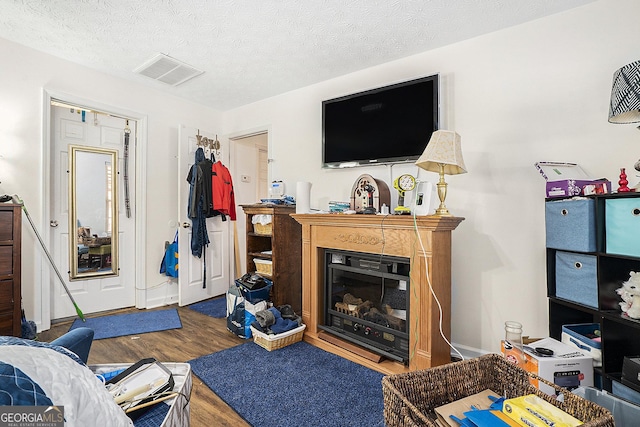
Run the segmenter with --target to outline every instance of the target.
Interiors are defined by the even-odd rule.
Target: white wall
[[[177,177],[177,155],[178,125],[181,123],[193,128],[220,129],[220,115],[217,111],[117,78],[112,77],[4,40],[0,39],[0,143],[0,194],[18,194],[23,198],[34,221],[41,231],[48,229],[48,224],[43,224],[43,200],[44,186],[42,151],[42,112],[43,88],[94,101],[99,105],[106,105],[140,113],[148,118],[146,213],[144,220],[147,229],[146,250],[146,283],[136,283],[136,288],[150,288],[146,296],[147,301],[159,301],[177,294],[177,284],[166,284],[166,277],[158,273],[165,240],[172,240],[175,230],[169,223],[178,221],[177,188],[186,177]],[[40,299],[40,268],[51,268],[43,261],[42,252],[25,218],[23,222],[22,271],[22,288],[23,304],[28,318],[41,324],[43,307],[49,303]]]
[[[225,127],[231,133],[262,126],[270,126],[272,179],[282,179],[290,189],[300,180],[312,181],[312,208],[326,209],[329,200],[348,200],[353,181],[363,172],[386,180],[391,189],[392,178],[406,172],[416,173],[417,167],[409,165],[333,170],[321,170],[321,101],[331,98],[439,72],[442,79],[443,128],[453,129],[460,133],[468,174],[448,177],[449,189],[447,205],[454,215],[467,218],[453,234],[452,338],[464,351],[498,351],[506,319],[523,322],[525,335],[547,336],[547,320],[544,221],[544,181],[532,165],[537,161],[576,161],[595,177],[606,177],[617,183],[621,166],[634,173],[633,165],[640,155],[640,135],[633,125],[614,125],[607,122],[608,105],[613,71],[638,58],[640,2],[633,0],[603,0],[567,12],[436,50],[368,69],[226,112],[224,116]],[[437,181],[435,174],[420,171],[421,177]]]

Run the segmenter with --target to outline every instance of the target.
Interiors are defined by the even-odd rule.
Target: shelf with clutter
[[[560,340],[569,325],[579,325],[593,327],[592,334],[587,334],[600,344],[601,360],[594,363],[596,386],[640,404],[640,380],[625,377],[623,368],[628,359],[640,354],[640,193],[625,192],[610,194],[598,194],[569,198],[547,198],[545,205],[547,261],[547,291],[549,303],[549,336]]]

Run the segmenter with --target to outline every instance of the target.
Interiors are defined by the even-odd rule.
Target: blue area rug
[[[235,347],[189,361],[193,373],[249,423],[255,427],[298,426],[384,427],[382,390],[381,381],[384,375],[303,342],[300,342],[269,352],[251,341]]]
[[[188,308],[211,317],[218,318],[225,318],[227,314],[226,311],[226,298],[224,295],[223,297],[219,297],[192,304],[186,307]]]
[[[134,313],[105,316],[93,318],[86,318],[86,323],[80,319],[76,319],[69,329],[70,330],[80,327],[87,327],[94,330],[94,340],[146,333],[181,328],[182,324],[177,309],[149,311],[142,311],[138,313]]]

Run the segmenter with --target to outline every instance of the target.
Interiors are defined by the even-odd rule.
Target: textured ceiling
[[[328,79],[546,16],[589,3],[596,0],[244,0],[154,0],[136,1],[114,0],[0,0],[0,37],[114,75],[133,80],[223,111]],[[206,72],[176,88],[134,74],[133,70],[160,52]],[[13,59],[2,58],[3,66]]]

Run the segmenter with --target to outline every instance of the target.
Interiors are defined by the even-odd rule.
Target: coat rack
[[[211,151],[215,151],[215,155],[219,155],[220,143],[218,139],[216,134],[215,140],[201,135],[198,128],[198,132],[196,136],[197,142],[197,146],[202,147],[206,150],[207,149]]]

